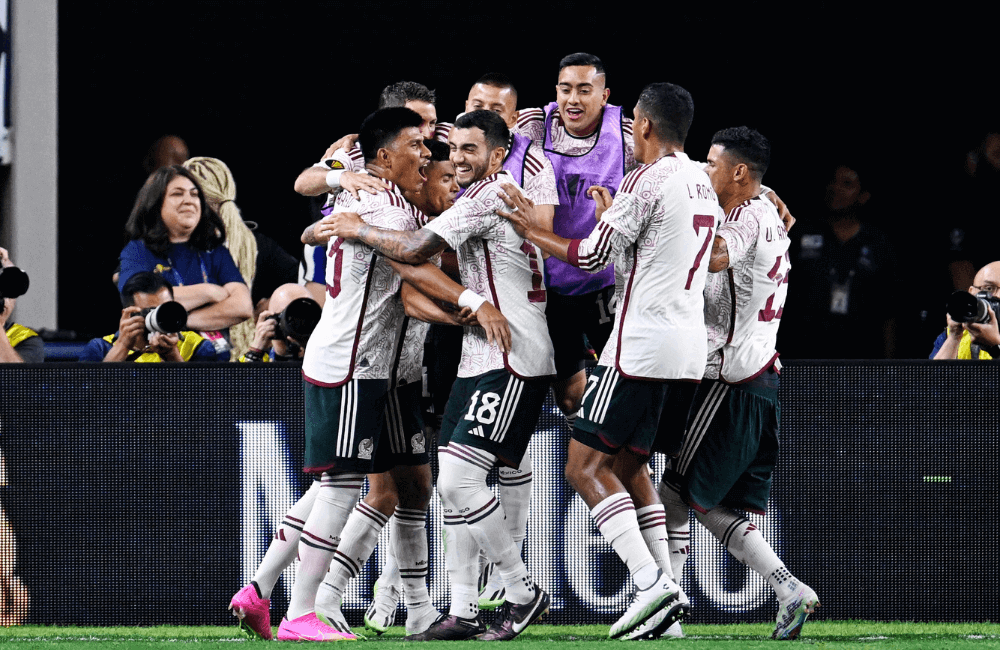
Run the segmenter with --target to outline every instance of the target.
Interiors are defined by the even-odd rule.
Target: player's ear
[[[748,180],[750,176],[748,166],[744,163],[739,163],[734,167],[733,174],[733,180],[739,183],[742,183]]]
[[[490,160],[491,166],[497,164],[501,164],[506,156],[507,152],[506,148],[502,147],[497,147],[492,150],[490,156]]]
[[[378,150],[376,154],[376,163],[381,167],[387,169],[391,168],[390,153],[388,149],[383,147]]]
[[[602,106],[606,105],[608,101],[610,93],[610,89],[606,87],[603,91],[602,96]]]

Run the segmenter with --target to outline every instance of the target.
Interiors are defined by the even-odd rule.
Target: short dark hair
[[[720,130],[714,134],[711,141],[711,145],[720,145],[733,160],[747,165],[754,179],[759,183],[770,164],[770,144],[767,138],[757,131],[746,126],[741,126]]]
[[[430,162],[444,162],[450,160],[450,147],[446,143],[439,140],[431,139],[424,139],[424,144],[429,150],[431,154]]]
[[[509,89],[516,100],[517,96],[517,89],[509,78],[504,74],[496,72],[490,72],[485,74],[476,81],[474,85],[480,84],[503,89]]]
[[[135,306],[135,294],[142,293],[155,295],[165,288],[169,290],[172,299],[173,297],[173,288],[170,282],[165,279],[162,275],[147,271],[134,273],[125,283],[122,289],[121,299],[124,307]]]
[[[141,240],[149,251],[158,256],[165,257],[170,249],[169,233],[160,215],[168,184],[178,176],[184,176],[194,184],[198,191],[201,213],[201,217],[188,242],[191,248],[202,251],[209,251],[223,244],[225,240],[225,226],[221,218],[208,204],[197,178],[187,169],[179,165],[173,165],[156,169],[147,179],[138,195],[125,227],[127,240]]]
[[[510,145],[510,132],[504,120],[494,111],[486,110],[475,110],[463,114],[455,121],[454,128],[466,129],[475,127],[483,131],[487,147],[492,150],[498,147],[508,149]]]
[[[682,145],[685,141],[693,119],[694,107],[690,93],[682,87],[674,84],[662,82],[647,85],[640,94],[637,105],[651,122],[658,137],[666,141]]]
[[[409,81],[399,81],[384,88],[380,96],[378,105],[379,109],[393,107],[403,107],[407,101],[423,101],[432,104],[436,104],[436,93],[420,83]]]
[[[607,79],[604,65],[601,59],[594,55],[587,53],[580,52],[565,56],[560,60],[559,67],[559,73],[565,68],[572,66],[590,66],[594,67],[597,74],[605,74],[605,84]]]
[[[400,106],[398,107],[384,108],[376,111],[365,118],[360,128],[358,140],[366,163],[374,161],[379,149],[389,147],[403,129],[410,127],[419,128],[423,119],[413,110]]]

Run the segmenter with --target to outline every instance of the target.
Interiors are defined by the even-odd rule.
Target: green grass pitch
[[[607,626],[558,626],[535,624],[509,644],[516,650],[606,650],[624,643],[638,644],[645,650],[660,648],[724,649],[793,648],[805,646],[817,650],[863,649],[880,650],[916,650],[1000,648],[1000,623],[923,623],[901,622],[834,621],[807,621],[800,639],[793,641],[771,641],[772,626],[768,624],[709,625],[685,625],[686,638],[636,642],[614,641],[607,639]],[[159,649],[189,647],[198,650],[246,648],[258,648],[274,643],[246,639],[236,627],[197,627],[175,626],[147,627],[78,627],[22,626],[0,629],[0,650],[44,649],[49,650],[72,650],[76,648],[114,648]],[[338,642],[338,646],[357,646],[361,644],[402,644],[403,629],[397,626],[381,637],[373,637],[355,642]],[[418,645],[429,650],[454,646],[455,642],[427,642]],[[411,648],[418,644],[406,643]]]

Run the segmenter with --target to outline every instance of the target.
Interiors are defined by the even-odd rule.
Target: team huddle
[[[521,554],[528,519],[532,471],[529,443],[550,386],[572,430],[565,473],[602,534],[627,567],[636,588],[629,606],[609,630],[611,638],[636,639],[678,636],[691,603],[678,584],[689,546],[689,509],[742,562],[768,580],[780,603],[774,638],[795,638],[819,602],[815,592],[792,575],[744,513],[765,511],[778,448],[779,372],[775,341],[787,287],[790,216],[775,194],[760,184],[771,155],[768,140],[747,126],[717,131],[705,163],[693,162],[683,151],[694,108],[689,92],[671,83],[651,83],[641,93],[631,120],[612,104],[601,59],[581,52],[560,61],[556,101],[540,109],[517,110],[517,91],[503,75],[488,74],[472,85],[465,111],[451,124],[437,122],[432,91],[408,81],[387,87],[357,134],[336,143],[295,181],[297,192],[329,195],[322,220],[305,230],[314,288],[324,301],[322,317],[305,349],[306,471],[321,477],[287,513],[254,577],[229,605],[247,631],[271,639],[269,597],[281,573],[297,556],[300,563],[278,639],[328,641],[355,639],[339,607],[346,584],[361,571],[387,524],[392,545],[364,625],[380,634],[393,624],[399,600],[405,604],[407,640],[511,640],[548,611],[551,596],[530,576]],[[437,491],[443,506],[443,543],[451,596],[449,612],[439,613],[429,596],[426,515],[433,489],[420,403],[424,344],[430,325],[461,331],[461,357],[439,430]],[[653,452],[665,453],[670,461],[659,485],[653,485],[647,465]],[[499,466],[499,500],[487,483],[487,473]],[[489,628],[481,620],[480,608],[498,611]],[[584,368],[596,352],[598,362],[589,375]],[[358,501],[366,475],[370,491]]]

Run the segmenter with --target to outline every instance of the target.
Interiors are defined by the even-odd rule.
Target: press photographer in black
[[[124,285],[122,291],[123,310],[120,318],[119,331],[115,334],[93,339],[86,345],[78,360],[84,362],[185,362],[189,361],[226,362],[230,359],[228,350],[218,353],[212,342],[195,332],[185,330],[187,313],[173,298],[172,285],[162,276],[146,271],[135,273]]]
[[[301,361],[308,338],[318,322],[321,314],[321,308],[306,288],[297,284],[285,284],[278,287],[270,297],[267,307],[258,316],[253,339],[249,350],[238,361],[246,363]]]
[[[13,322],[11,318],[16,302],[15,298],[21,295],[27,290],[28,280],[26,275],[12,263],[7,250],[0,247],[0,326],[5,331],[5,336],[0,337],[0,363],[39,363],[44,361],[44,342],[33,330]]]
[[[930,355],[932,359],[969,359],[986,360],[1000,358],[1000,331],[998,327],[997,314],[1000,310],[1000,260],[986,265],[976,273],[973,283],[966,292],[956,292],[949,297],[947,304],[947,330],[939,336]]]

